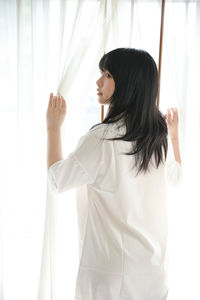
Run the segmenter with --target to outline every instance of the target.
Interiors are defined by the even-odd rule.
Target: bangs
[[[111,74],[110,69],[109,58],[107,54],[105,54],[101,59],[99,63],[99,67],[100,71],[104,72],[106,70],[110,72]]]

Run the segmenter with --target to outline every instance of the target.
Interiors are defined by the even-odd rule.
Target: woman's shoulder
[[[104,124],[106,123],[101,123],[90,130],[88,133],[89,134],[93,135],[99,138],[103,138],[101,137],[107,138],[111,138],[120,136],[125,134],[126,130],[126,127],[123,121],[121,120],[118,121],[114,123]]]

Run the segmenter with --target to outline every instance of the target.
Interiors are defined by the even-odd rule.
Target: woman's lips
[[[97,95],[104,95],[101,93],[97,93]]]

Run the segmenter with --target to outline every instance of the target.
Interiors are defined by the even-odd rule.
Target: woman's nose
[[[100,77],[96,82],[96,84],[100,87],[102,83],[101,84]]]

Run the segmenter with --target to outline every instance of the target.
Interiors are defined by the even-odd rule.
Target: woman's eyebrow
[[[103,72],[101,69],[100,72],[101,74],[105,72],[109,73],[110,76],[112,76],[110,72],[108,70],[104,69]]]
[[[110,74],[111,76],[111,74],[108,70],[104,70],[104,72],[106,72]]]

